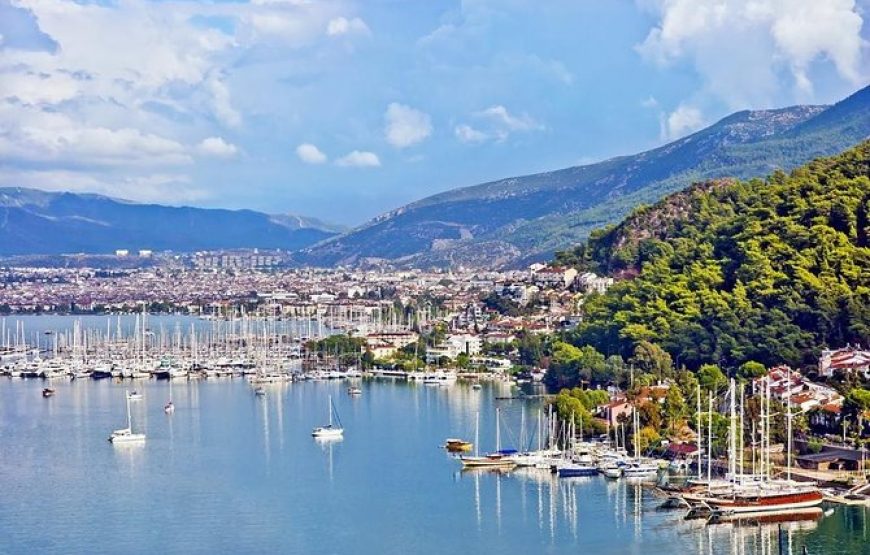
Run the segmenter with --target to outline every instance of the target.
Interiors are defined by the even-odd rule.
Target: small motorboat
[[[131,391],[133,392],[128,393],[128,399],[131,401],[137,401],[142,400],[143,397],[142,394],[136,391]]]
[[[164,407],[164,411],[166,414],[170,414],[174,413],[175,409],[175,407],[171,400]]]
[[[349,395],[354,396],[358,396],[362,394],[362,392],[361,388],[357,387],[349,387],[347,391]]]
[[[265,396],[266,392],[265,388],[261,387],[256,387],[258,388],[255,388],[254,392],[256,396]]]
[[[482,389],[482,385],[479,383],[475,383],[472,385],[472,389],[474,390],[478,390]]]
[[[465,440],[453,438],[448,438],[445,442],[444,446],[447,451],[455,453],[464,452],[470,452],[473,447],[473,443]]]
[[[51,388],[44,388],[42,391],[42,396],[45,398],[51,397],[55,395],[55,389]]]

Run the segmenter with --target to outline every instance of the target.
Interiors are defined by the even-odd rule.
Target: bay
[[[459,463],[439,448],[446,437],[473,437],[475,414],[480,413],[482,450],[494,448],[496,406],[502,408],[502,443],[517,445],[522,412],[530,423],[539,402],[495,399],[509,391],[496,383],[477,391],[460,383],[446,388],[369,379],[361,382],[362,396],[349,397],[346,382],[304,382],[271,386],[264,397],[257,397],[245,381],[228,379],[172,382],[176,413],[166,416],[162,408],[169,396],[169,382],[55,381],[56,396],[41,398],[42,380],[0,379],[0,553],[247,553],[376,554],[470,552],[485,553],[708,554],[779,553],[779,529],[775,526],[706,525],[703,521],[684,521],[683,512],[656,510],[662,500],[646,488],[598,478],[566,480],[535,472],[462,473]],[[817,523],[783,525],[783,553],[837,554],[868,553],[868,510],[840,507]],[[148,433],[145,445],[113,446],[106,439],[112,430],[125,425],[124,391],[137,387],[145,398],[132,404],[134,428]],[[319,443],[310,436],[311,428],[326,422],[329,395],[333,397],[346,430],[343,442]]]

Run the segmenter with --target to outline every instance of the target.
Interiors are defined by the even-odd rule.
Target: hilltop
[[[441,193],[394,210],[358,228],[315,245],[300,254],[306,262],[319,265],[352,264],[385,259],[399,264],[425,266],[436,265],[503,266],[550,258],[554,252],[584,241],[593,229],[622,220],[634,207],[654,202],[697,181],[728,177],[744,179],[766,175],[777,169],[790,170],[817,157],[832,155],[870,137],[870,86],[832,106],[797,106],[781,109],[737,112],[694,134],[649,151],[577,167],[497,181]]]
[[[120,248],[185,251],[233,248],[276,248],[296,250],[335,235],[339,229],[314,220],[292,215],[271,215],[249,210],[233,210],[178,207],[136,203],[94,194],[61,193],[22,188],[0,188],[0,255],[82,253],[109,253]]]

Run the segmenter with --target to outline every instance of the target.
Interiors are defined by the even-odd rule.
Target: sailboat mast
[[[697,475],[699,481],[702,477],[702,466],[703,436],[701,416],[701,407],[700,384],[696,391],[696,428],[697,440],[696,444],[698,457]]]
[[[713,401],[712,390],[708,394],[708,427],[707,431],[708,437],[707,447],[708,451],[707,462],[707,477],[708,493],[711,485],[712,451],[712,416],[713,414],[712,409]]]
[[[475,417],[475,439],[474,443],[475,451],[475,456],[479,456],[479,410]]]
[[[792,447],[792,421],[791,398],[791,391],[792,387],[791,378],[791,369],[789,366],[787,376],[787,396],[785,406],[787,413],[787,480],[791,482],[791,469]]]
[[[498,407],[496,410],[496,452],[501,451],[500,442],[500,410]]]
[[[732,479],[734,479],[736,472],[736,450],[737,446],[736,439],[736,407],[735,382],[733,378],[731,378],[729,386],[730,405],[729,424],[729,473]]]

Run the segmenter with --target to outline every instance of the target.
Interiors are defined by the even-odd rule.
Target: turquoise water
[[[473,437],[475,413],[480,411],[482,448],[493,448],[495,405],[503,408],[505,445],[518,433],[522,401],[495,401],[504,390],[416,386],[403,383],[363,381],[363,396],[350,398],[343,383],[308,382],[273,386],[262,399],[242,380],[173,382],[176,413],[168,417],[162,409],[168,397],[168,382],[148,382],[139,386],[145,398],[133,404],[134,428],[148,432],[148,441],[142,446],[114,446],[105,440],[112,430],[124,426],[124,389],[132,386],[104,381],[58,382],[55,398],[41,398],[42,381],[1,379],[0,385],[0,553],[420,553],[472,552],[477,553],[713,554],[780,553],[776,526],[735,527],[683,521],[681,512],[655,510],[660,500],[643,488],[597,478],[568,481],[534,473],[466,473],[438,446],[449,436]],[[839,509],[817,523],[785,526],[783,552],[799,554],[806,545],[810,554],[868,553],[868,513],[863,509]],[[319,443],[310,438],[310,428],[326,422],[328,395],[333,395],[346,430],[343,442]]]

